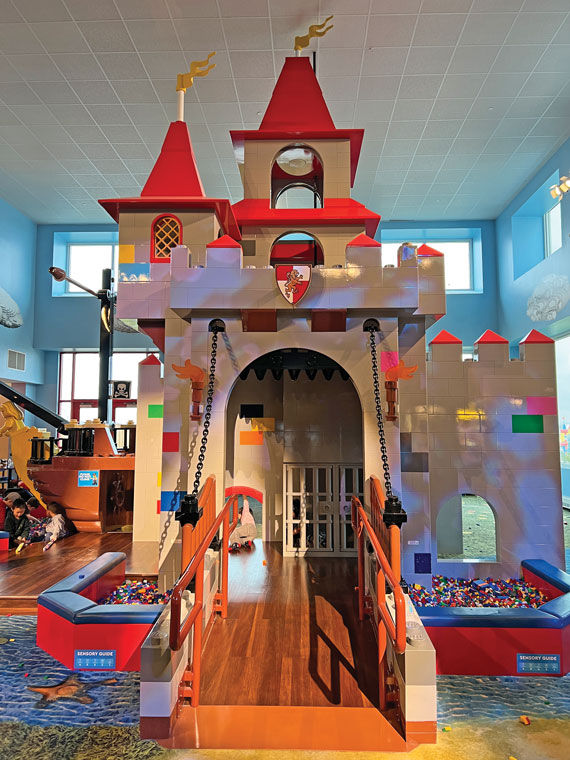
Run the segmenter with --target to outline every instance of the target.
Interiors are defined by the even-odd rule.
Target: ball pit
[[[164,604],[168,603],[171,593],[171,589],[163,593],[159,592],[156,582],[145,580],[139,581],[131,580],[127,580],[111,593],[99,601],[98,604],[106,605],[121,604],[133,605],[136,604]]]
[[[470,580],[459,579],[436,575],[433,579],[433,590],[431,591],[418,584],[413,584],[410,588],[410,598],[414,605],[428,607],[467,607],[538,608],[548,600],[545,594],[523,580],[516,579],[500,580],[495,580],[491,578]]]

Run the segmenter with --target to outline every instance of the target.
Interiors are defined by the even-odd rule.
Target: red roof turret
[[[508,340],[499,335],[491,330],[486,330],[479,338],[479,339],[475,341],[475,345],[483,343],[484,344],[508,344]]]
[[[541,333],[534,329],[532,329],[520,342],[520,344],[543,344],[554,343],[555,341],[551,338]]]
[[[373,238],[363,233],[361,233],[348,243],[347,243],[346,247],[381,247],[381,243]]]
[[[226,234],[222,236],[211,242],[206,245],[206,248],[239,248],[242,246],[229,235]]]
[[[429,345],[436,344],[462,344],[461,340],[447,331],[443,330],[431,341],[430,341]]]
[[[423,243],[417,250],[417,256],[432,257],[442,257],[444,254],[429,246]]]

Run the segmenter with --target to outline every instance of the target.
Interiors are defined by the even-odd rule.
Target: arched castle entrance
[[[229,394],[226,415],[226,488],[239,486],[258,489],[263,495],[262,505],[252,504],[262,522],[261,536],[266,540],[282,543],[284,554],[318,554],[340,555],[354,552],[354,542],[350,520],[350,502],[352,493],[362,498],[364,489],[362,409],[357,391],[347,372],[335,361],[322,353],[303,348],[284,348],[261,355],[241,371]]]

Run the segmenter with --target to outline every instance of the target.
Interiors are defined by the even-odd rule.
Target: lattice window
[[[152,261],[162,261],[169,260],[171,256],[171,249],[176,246],[180,245],[182,241],[182,227],[180,221],[174,216],[167,215],[157,218],[153,225],[153,244]]]

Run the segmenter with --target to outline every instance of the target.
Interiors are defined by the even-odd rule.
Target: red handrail
[[[194,626],[194,631],[191,663],[182,680],[191,685],[180,686],[179,693],[181,697],[190,697],[192,706],[196,707],[199,703],[204,599],[204,560],[206,552],[222,524],[222,546],[221,589],[216,593],[214,610],[220,612],[222,618],[227,617],[229,549],[229,539],[238,522],[238,496],[233,496],[226,501],[222,509],[205,533],[200,544],[195,550],[190,561],[173,588],[170,603],[170,634],[169,638],[170,648],[175,651],[181,648],[190,631]],[[182,594],[195,577],[195,599],[192,609],[185,619],[181,622]],[[203,492],[204,499],[210,498],[211,491],[206,482]],[[230,525],[230,507],[232,511],[232,522]]]

